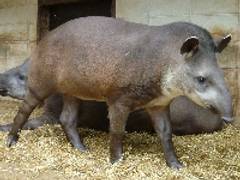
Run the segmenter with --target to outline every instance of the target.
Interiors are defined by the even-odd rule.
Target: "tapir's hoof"
[[[7,147],[10,147],[16,144],[18,140],[18,135],[13,135],[9,134],[7,138],[6,143]]]
[[[82,144],[77,144],[73,145],[74,147],[75,148],[81,152],[86,152],[88,149]]]
[[[174,161],[168,164],[168,165],[170,168],[178,170],[184,167],[183,164],[182,164],[178,161]]]
[[[113,156],[113,154],[110,158],[111,165],[112,164],[114,164],[122,160],[123,159],[123,155],[121,154],[120,154]]]

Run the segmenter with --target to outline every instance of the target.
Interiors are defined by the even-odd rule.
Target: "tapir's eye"
[[[202,76],[198,76],[197,79],[200,84],[203,84],[206,80],[206,78]]]
[[[23,75],[19,74],[18,77],[20,80],[25,80],[25,77]]]

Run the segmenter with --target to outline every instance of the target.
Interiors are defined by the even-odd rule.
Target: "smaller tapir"
[[[224,123],[219,114],[213,112],[196,104],[186,97],[182,96],[174,98],[170,105],[170,121],[173,133],[177,135],[195,134],[202,133],[207,133],[219,130],[222,128]],[[29,58],[24,63],[3,73],[0,74],[0,95],[5,96],[10,96],[14,98],[22,100],[26,94],[27,84],[27,72],[29,64]],[[82,127],[105,131],[109,131],[109,121],[107,117],[107,107],[106,103],[102,102],[83,101],[80,110],[79,108],[78,127]],[[49,97],[45,102],[43,115],[36,118],[31,119],[24,125],[23,129],[34,129],[45,124],[53,124],[60,123],[59,120],[63,105],[63,100],[62,95],[56,94]],[[129,133],[135,131],[142,132],[144,131],[149,132],[154,132],[148,113],[145,111],[141,110],[136,112],[131,113],[127,122],[126,129]],[[12,123],[4,125],[0,125],[0,131],[10,131]]]
[[[26,59],[23,64],[22,64],[3,73],[0,73],[0,95],[3,96],[9,96],[13,98],[19,99],[23,99],[25,96],[27,87],[26,82],[27,84],[27,75],[29,64],[29,59]]]
[[[64,98],[63,110],[60,117],[60,121],[65,132],[73,146],[81,151],[85,150],[76,129],[76,118],[82,100],[88,100],[105,101],[108,106],[110,125],[110,157],[112,164],[122,158],[122,140],[128,115],[132,112],[143,108],[148,112],[154,128],[161,140],[167,164],[171,167],[178,168],[182,166],[176,157],[171,138],[171,128],[169,118],[169,104],[175,96],[186,95],[195,102],[203,106],[215,109],[223,119],[232,119],[232,100],[228,89],[224,81],[223,73],[217,64],[215,53],[222,51],[231,39],[230,35],[215,44],[210,34],[204,29],[190,23],[174,23],[162,26],[150,26],[127,22],[122,20],[103,17],[88,17],[73,20],[60,26],[51,32],[40,41],[32,56],[29,70],[27,94],[19,110],[7,139],[8,147],[17,142],[18,137],[17,133],[22,127],[35,107],[42,101],[54,93],[62,93]]]

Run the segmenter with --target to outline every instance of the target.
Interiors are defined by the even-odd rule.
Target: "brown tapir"
[[[188,98],[184,96],[180,96],[173,99],[169,105],[170,119],[170,123],[172,127],[172,132],[177,135],[196,134],[200,133],[213,132],[222,129],[224,123],[219,114],[213,112],[194,103]],[[27,82],[27,75],[29,64],[29,58],[24,63],[5,72],[0,74],[0,95],[5,96],[10,96],[14,98],[22,100],[26,96]],[[78,127],[90,128],[95,130],[108,131],[109,129],[109,121],[107,117],[108,112],[106,103],[104,102],[83,101],[79,110],[78,121]],[[60,123],[59,120],[63,105],[63,99],[61,94],[55,94],[46,99],[43,107],[44,111],[41,116],[31,119],[24,124],[23,129],[34,129],[45,124],[51,124]],[[128,118],[126,127],[126,131],[130,132],[134,131],[143,132],[143,131],[150,132],[154,132],[148,113],[142,110],[138,110],[138,111],[131,113]],[[0,125],[0,131],[10,131],[12,124],[11,122],[10,124]]]
[[[64,104],[60,119],[63,128],[72,145],[81,151],[85,150],[76,128],[76,117],[81,100],[88,100],[105,101],[108,106],[110,125],[110,157],[112,164],[122,158],[122,139],[124,134],[126,121],[130,112],[140,109],[144,109],[149,113],[155,130],[160,137],[167,164],[171,167],[178,168],[182,166],[176,157],[171,138],[172,134],[169,119],[168,105],[175,96],[184,95],[203,106],[216,109],[223,119],[232,119],[232,100],[224,80],[223,73],[217,63],[215,53],[222,51],[231,39],[230,35],[215,44],[211,36],[205,29],[192,24],[179,22],[161,26],[151,26],[127,22],[122,20],[103,17],[89,17],[71,20],[52,31],[40,41],[31,58],[27,94],[14,120],[14,124],[7,138],[7,145],[10,146],[17,142],[18,137],[17,133],[22,127],[35,107],[52,94],[57,92],[64,94]]]

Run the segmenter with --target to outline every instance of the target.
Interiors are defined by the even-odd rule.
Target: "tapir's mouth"
[[[14,95],[14,92],[12,95],[11,91],[7,90],[9,89],[0,88],[0,96],[9,96],[15,99],[23,100],[24,98],[24,96],[16,95]]]
[[[235,119],[232,117],[222,116],[221,119],[226,123],[230,123]],[[213,113],[220,114],[220,113],[215,107],[211,105],[207,105],[207,108],[213,112]]]
[[[235,119],[231,117],[226,117],[222,116],[221,119],[222,117],[222,121],[223,119],[225,123],[230,123]]]
[[[7,96],[8,94],[8,93],[7,89],[1,88],[0,89],[0,95],[3,96]]]

